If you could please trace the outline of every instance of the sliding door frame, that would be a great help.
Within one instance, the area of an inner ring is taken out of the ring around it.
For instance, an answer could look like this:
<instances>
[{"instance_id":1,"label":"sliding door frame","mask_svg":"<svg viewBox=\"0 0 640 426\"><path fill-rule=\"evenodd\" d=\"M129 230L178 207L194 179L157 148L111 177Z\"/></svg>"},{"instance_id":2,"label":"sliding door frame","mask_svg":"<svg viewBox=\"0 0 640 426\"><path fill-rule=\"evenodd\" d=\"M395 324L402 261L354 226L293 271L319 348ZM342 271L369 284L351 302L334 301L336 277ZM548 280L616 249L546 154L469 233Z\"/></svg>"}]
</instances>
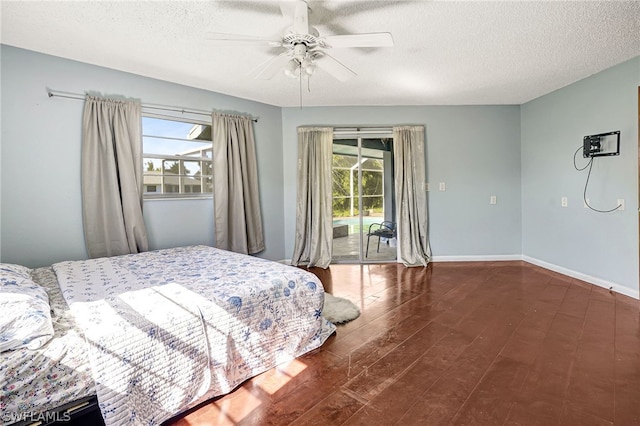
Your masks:
<instances>
[{"instance_id":1,"label":"sliding door frame","mask_svg":"<svg viewBox=\"0 0 640 426\"><path fill-rule=\"evenodd\" d=\"M365 236L364 233L369 231L364 229L363 212L363 192L361 187L362 177L362 165L361 161L362 155L362 143L363 139L388 139L393 140L393 127L389 126L383 127L334 127L334 135L333 140L348 139L353 139L357 140L358 167L357 181L358 189L358 216L360 232L359 233L359 249L357 263L362 264L397 263L397 253L395 259L385 260L367 260L364 255L364 240ZM331 264L353 264L355 260L347 259L336 259L332 256Z\"/></svg>"}]
</instances>

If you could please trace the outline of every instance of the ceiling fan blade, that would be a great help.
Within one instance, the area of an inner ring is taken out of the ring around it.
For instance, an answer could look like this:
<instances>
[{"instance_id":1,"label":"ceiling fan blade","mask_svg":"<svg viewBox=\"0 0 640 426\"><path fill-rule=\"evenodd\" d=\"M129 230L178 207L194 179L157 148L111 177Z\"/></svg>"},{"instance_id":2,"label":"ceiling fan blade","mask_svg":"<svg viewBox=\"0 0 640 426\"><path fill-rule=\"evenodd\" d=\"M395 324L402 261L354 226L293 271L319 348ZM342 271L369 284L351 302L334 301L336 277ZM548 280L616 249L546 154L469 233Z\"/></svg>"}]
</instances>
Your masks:
<instances>
[{"instance_id":1,"label":"ceiling fan blade","mask_svg":"<svg viewBox=\"0 0 640 426\"><path fill-rule=\"evenodd\" d=\"M385 32L378 33L372 33L360 34L344 35L328 36L321 39L320 40L325 47L339 48L356 47L394 47L393 39L391 33Z\"/></svg>"},{"instance_id":2,"label":"ceiling fan blade","mask_svg":"<svg viewBox=\"0 0 640 426\"><path fill-rule=\"evenodd\" d=\"M318 67L324 70L341 82L344 82L358 75L349 68L328 54L324 52L323 56L318 58L315 62Z\"/></svg>"},{"instance_id":3,"label":"ceiling fan blade","mask_svg":"<svg viewBox=\"0 0 640 426\"><path fill-rule=\"evenodd\" d=\"M252 71L248 74L253 74L255 79L263 79L268 80L272 78L287 65L288 62L291 61L291 57L286 52L276 56L272 57L268 59L259 65Z\"/></svg>"},{"instance_id":4,"label":"ceiling fan blade","mask_svg":"<svg viewBox=\"0 0 640 426\"><path fill-rule=\"evenodd\" d=\"M300 0L295 3L295 9L293 27L293 31L297 34L308 34L309 30L308 17L308 4L304 1Z\"/></svg>"},{"instance_id":5,"label":"ceiling fan blade","mask_svg":"<svg viewBox=\"0 0 640 426\"><path fill-rule=\"evenodd\" d=\"M253 36L208 32L205 36L206 39L210 41L212 45L217 46L229 47L238 46L257 46L282 47L282 41Z\"/></svg>"},{"instance_id":6,"label":"ceiling fan blade","mask_svg":"<svg viewBox=\"0 0 640 426\"><path fill-rule=\"evenodd\" d=\"M280 1L279 4L280 11L283 17L292 19L295 15L295 10L297 1Z\"/></svg>"}]
</instances>

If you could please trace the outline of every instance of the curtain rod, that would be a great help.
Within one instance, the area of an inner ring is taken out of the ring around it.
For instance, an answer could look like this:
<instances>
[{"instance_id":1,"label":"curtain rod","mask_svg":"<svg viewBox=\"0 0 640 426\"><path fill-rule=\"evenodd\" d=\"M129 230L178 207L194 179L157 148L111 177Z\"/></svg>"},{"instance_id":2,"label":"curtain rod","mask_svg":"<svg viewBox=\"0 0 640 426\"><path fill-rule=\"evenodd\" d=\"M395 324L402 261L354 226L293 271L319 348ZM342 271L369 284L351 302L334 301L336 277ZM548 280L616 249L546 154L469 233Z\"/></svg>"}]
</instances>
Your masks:
<instances>
[{"instance_id":1,"label":"curtain rod","mask_svg":"<svg viewBox=\"0 0 640 426\"><path fill-rule=\"evenodd\" d=\"M209 112L202 110L187 109L179 107L173 106L166 106L149 104L141 103L141 107L147 109L161 110L164 111L179 112L183 114L187 113L190 114L210 116L214 112ZM67 98L69 99L84 100L86 95L70 93L62 92L58 92L51 90L47 91L49 98L56 97ZM254 118L249 116L253 122L258 122L258 118Z\"/></svg>"}]
</instances>

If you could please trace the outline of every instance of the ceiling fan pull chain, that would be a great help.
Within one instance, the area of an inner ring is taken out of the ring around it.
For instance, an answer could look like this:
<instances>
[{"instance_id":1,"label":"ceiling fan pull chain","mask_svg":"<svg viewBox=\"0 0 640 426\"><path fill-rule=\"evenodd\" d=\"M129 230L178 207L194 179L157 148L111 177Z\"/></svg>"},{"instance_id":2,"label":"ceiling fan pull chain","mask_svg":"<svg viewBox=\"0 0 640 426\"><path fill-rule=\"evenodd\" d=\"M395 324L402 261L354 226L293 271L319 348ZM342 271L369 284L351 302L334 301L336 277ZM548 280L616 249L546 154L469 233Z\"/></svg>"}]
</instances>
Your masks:
<instances>
[{"instance_id":1,"label":"ceiling fan pull chain","mask_svg":"<svg viewBox=\"0 0 640 426\"><path fill-rule=\"evenodd\" d=\"M302 100L302 71L300 68L299 77L299 96L300 108L301 110L303 105Z\"/></svg>"}]
</instances>

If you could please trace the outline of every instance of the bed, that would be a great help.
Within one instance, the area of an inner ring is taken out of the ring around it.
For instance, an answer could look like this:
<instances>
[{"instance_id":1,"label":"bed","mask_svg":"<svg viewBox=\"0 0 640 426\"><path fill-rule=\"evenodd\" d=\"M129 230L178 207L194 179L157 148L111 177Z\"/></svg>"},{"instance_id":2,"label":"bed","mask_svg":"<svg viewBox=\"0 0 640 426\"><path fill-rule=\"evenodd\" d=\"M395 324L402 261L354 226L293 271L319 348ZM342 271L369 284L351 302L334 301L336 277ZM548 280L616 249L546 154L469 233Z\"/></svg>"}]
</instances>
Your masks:
<instances>
[{"instance_id":1,"label":"bed","mask_svg":"<svg viewBox=\"0 0 640 426\"><path fill-rule=\"evenodd\" d=\"M106 425L135 424L158 424L207 399L227 393L247 379L320 346L336 329L321 316L325 291L316 276L298 268L205 246L190 246L108 258L56 263L50 267L31 270L30 277L37 286L46 289L54 334L38 349L18 348L0 353L0 424L33 419L46 421L58 406L85 407L97 404ZM52 419L65 420L68 414L58 414Z\"/></svg>"}]
</instances>

